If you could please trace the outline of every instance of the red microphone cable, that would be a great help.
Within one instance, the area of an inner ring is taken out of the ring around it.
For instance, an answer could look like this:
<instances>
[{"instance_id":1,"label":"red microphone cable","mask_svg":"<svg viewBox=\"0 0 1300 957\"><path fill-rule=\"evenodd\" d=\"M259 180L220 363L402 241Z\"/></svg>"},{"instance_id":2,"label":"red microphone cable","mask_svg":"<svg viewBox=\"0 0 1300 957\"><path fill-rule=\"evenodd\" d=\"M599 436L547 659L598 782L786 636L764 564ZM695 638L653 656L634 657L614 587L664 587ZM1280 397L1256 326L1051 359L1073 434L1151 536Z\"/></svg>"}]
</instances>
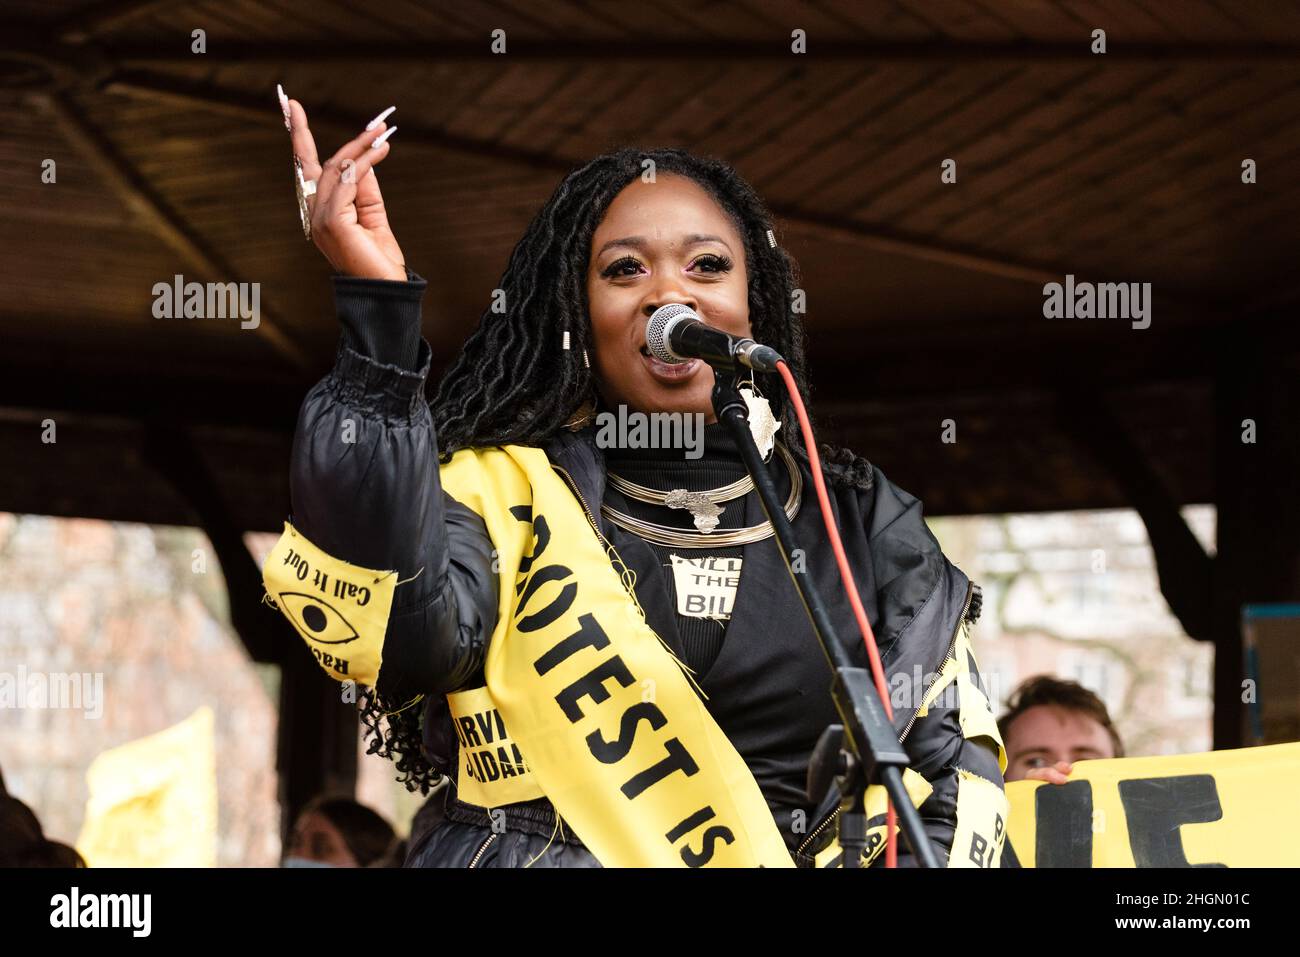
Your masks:
<instances>
[{"instance_id":1,"label":"red microphone cable","mask_svg":"<svg viewBox=\"0 0 1300 957\"><path fill-rule=\"evenodd\" d=\"M834 552L842 583L858 623L868 655L875 684L887 716L892 722L893 714L881 661L875 638L857 589L831 509L815 440L809 418L793 376L786 362L782 360L777 363L777 368L784 382L796 414L809 458L813 481L826 530ZM896 812L892 802L887 798L886 845L886 868L895 868L897 863Z\"/></svg>"}]
</instances>

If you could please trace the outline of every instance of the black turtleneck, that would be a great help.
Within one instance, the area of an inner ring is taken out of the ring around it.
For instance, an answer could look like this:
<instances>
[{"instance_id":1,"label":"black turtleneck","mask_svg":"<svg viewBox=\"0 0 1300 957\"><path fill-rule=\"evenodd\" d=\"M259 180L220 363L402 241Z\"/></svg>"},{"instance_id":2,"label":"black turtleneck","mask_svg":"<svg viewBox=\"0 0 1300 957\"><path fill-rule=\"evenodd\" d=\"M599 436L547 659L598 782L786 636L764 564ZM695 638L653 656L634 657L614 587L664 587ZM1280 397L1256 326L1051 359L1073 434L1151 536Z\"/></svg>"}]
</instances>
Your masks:
<instances>
[{"instance_id":1,"label":"black turtleneck","mask_svg":"<svg viewBox=\"0 0 1300 957\"><path fill-rule=\"evenodd\" d=\"M734 439L723 424L705 425L702 457L687 459L682 449L616 448L604 450L607 471L631 482L661 491L682 488L692 491L712 490L743 478L747 472ZM696 617L679 612L676 619L686 662L700 678L707 673L722 649L728 619ZM607 485L605 501L611 507L642 520L695 532L693 518L686 510L642 502L627 497ZM687 558L742 558L744 546L685 548L649 543L661 563L674 608L679 606L671 555ZM717 532L743 527L747 499L758 494L752 490L746 495L722 504ZM772 470L780 494L788 493L788 480L780 467Z\"/></svg>"}]
</instances>

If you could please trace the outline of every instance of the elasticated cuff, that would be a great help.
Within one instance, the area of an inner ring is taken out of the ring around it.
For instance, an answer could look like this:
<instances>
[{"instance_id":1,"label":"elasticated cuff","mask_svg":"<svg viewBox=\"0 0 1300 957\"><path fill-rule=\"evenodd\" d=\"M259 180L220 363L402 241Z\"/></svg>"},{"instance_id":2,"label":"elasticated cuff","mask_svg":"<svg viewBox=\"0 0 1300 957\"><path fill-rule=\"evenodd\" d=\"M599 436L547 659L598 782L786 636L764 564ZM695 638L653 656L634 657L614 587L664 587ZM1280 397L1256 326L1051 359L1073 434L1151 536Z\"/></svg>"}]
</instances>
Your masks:
<instances>
[{"instance_id":1,"label":"elasticated cuff","mask_svg":"<svg viewBox=\"0 0 1300 957\"><path fill-rule=\"evenodd\" d=\"M421 331L421 300L428 282L408 268L406 282L346 276L336 273L333 278L336 311L343 330L344 343L347 348L382 365L393 365L412 372L418 369Z\"/></svg>"},{"instance_id":2,"label":"elasticated cuff","mask_svg":"<svg viewBox=\"0 0 1300 957\"><path fill-rule=\"evenodd\" d=\"M328 378L328 390L342 402L362 412L377 412L388 418L414 423L422 414L427 403L424 394L424 386L431 363L431 350L424 338L417 338L418 371L410 371L397 365L378 362L341 343L334 366Z\"/></svg>"}]
</instances>

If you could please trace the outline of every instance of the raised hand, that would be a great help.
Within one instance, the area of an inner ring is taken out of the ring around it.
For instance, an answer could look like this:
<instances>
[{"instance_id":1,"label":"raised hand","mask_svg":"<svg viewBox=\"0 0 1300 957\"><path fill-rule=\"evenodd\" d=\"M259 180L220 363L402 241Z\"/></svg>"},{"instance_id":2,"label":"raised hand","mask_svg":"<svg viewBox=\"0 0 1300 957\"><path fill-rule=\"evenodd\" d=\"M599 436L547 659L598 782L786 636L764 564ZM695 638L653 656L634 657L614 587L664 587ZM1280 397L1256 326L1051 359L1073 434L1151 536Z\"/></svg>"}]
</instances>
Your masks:
<instances>
[{"instance_id":1,"label":"raised hand","mask_svg":"<svg viewBox=\"0 0 1300 957\"><path fill-rule=\"evenodd\" d=\"M365 129L321 164L303 105L281 95L282 108L286 108L293 149L302 166L304 179L317 181L315 194L307 198L311 227L311 239L337 272L352 276L404 281L407 277L404 257L388 223L385 206L374 168L390 153L389 137L398 130L383 121L393 109L383 112Z\"/></svg>"}]
</instances>

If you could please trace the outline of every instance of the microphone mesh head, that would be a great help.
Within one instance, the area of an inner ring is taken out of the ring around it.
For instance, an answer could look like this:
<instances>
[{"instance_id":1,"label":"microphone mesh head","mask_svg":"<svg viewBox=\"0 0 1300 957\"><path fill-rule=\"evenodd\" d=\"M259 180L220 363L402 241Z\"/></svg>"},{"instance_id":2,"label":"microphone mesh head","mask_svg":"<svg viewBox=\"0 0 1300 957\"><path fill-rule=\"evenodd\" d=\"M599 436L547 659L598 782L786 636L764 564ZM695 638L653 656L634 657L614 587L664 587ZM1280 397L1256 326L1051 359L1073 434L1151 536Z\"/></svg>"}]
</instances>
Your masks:
<instances>
[{"instance_id":1,"label":"microphone mesh head","mask_svg":"<svg viewBox=\"0 0 1300 957\"><path fill-rule=\"evenodd\" d=\"M646 329L646 337L647 347L651 354L663 362L670 364L677 364L688 361L672 353L669 344L669 334L673 326L685 319L693 319L701 321L699 316L690 307L676 303L670 303L658 308L651 316Z\"/></svg>"}]
</instances>

